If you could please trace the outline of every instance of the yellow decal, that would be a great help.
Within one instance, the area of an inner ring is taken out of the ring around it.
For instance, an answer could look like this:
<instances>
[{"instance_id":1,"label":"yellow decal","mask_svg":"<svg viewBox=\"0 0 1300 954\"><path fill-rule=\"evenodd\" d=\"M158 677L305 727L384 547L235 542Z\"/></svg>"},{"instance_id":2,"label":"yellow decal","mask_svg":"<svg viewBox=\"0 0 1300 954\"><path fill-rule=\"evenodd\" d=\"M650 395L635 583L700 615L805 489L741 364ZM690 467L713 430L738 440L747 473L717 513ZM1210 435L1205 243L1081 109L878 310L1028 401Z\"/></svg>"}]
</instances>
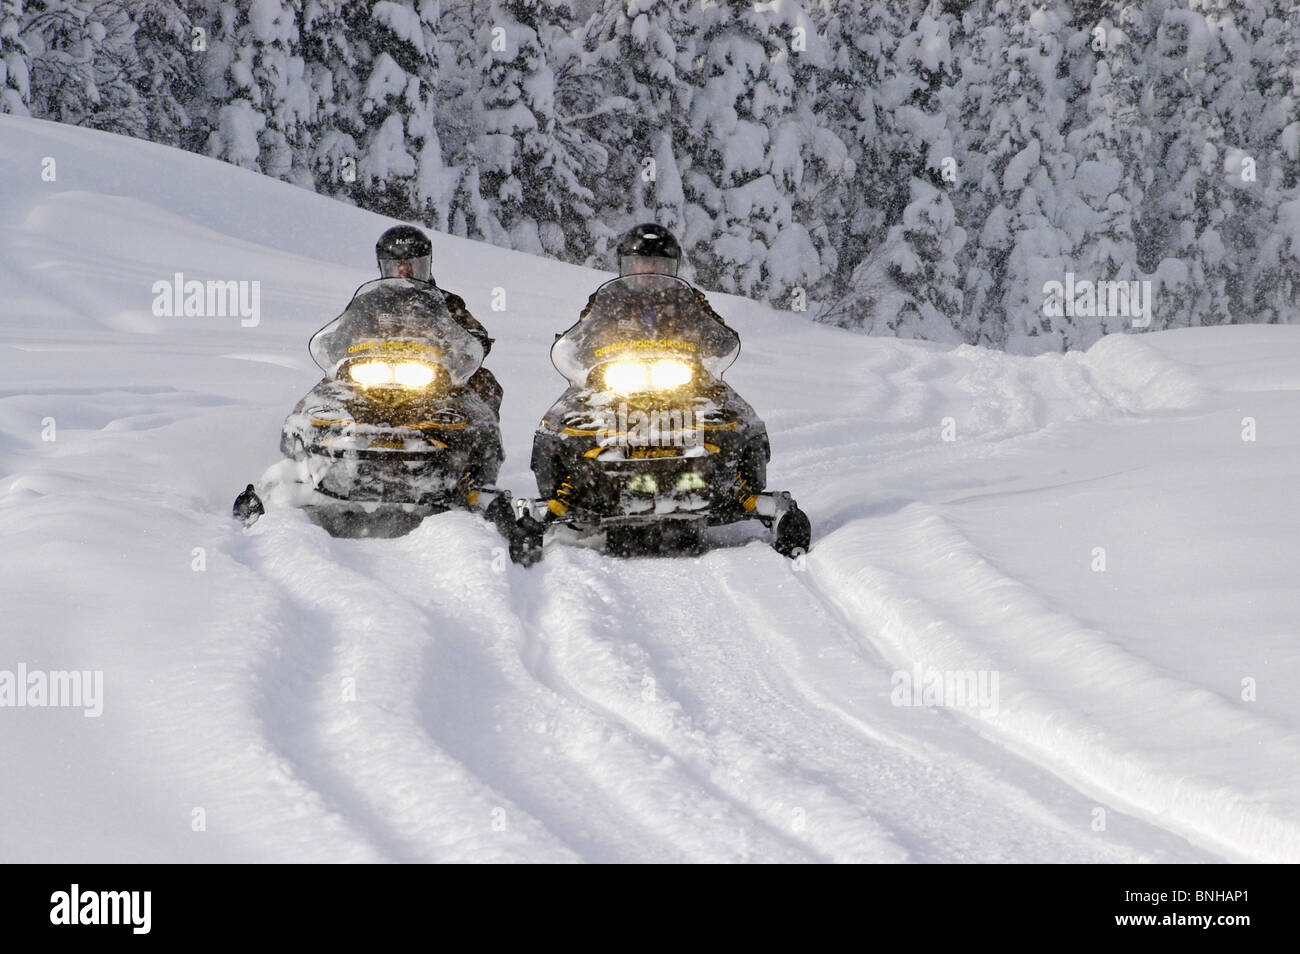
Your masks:
<instances>
[{"instance_id":1,"label":"yellow decal","mask_svg":"<svg viewBox=\"0 0 1300 954\"><path fill-rule=\"evenodd\" d=\"M679 455L676 448L639 448L637 449L631 449L628 455L629 459L675 457Z\"/></svg>"},{"instance_id":2,"label":"yellow decal","mask_svg":"<svg viewBox=\"0 0 1300 954\"><path fill-rule=\"evenodd\" d=\"M696 352L698 347L693 343L674 339L642 339L633 341L614 343L595 350L594 357L599 358L607 354L615 354L627 351L646 351L660 349L675 351Z\"/></svg>"},{"instance_id":3,"label":"yellow decal","mask_svg":"<svg viewBox=\"0 0 1300 954\"><path fill-rule=\"evenodd\" d=\"M399 340L383 340L381 341L364 341L351 346L346 350L349 354L374 351L397 351L427 354L439 357L443 354L438 348L419 343Z\"/></svg>"}]
</instances>

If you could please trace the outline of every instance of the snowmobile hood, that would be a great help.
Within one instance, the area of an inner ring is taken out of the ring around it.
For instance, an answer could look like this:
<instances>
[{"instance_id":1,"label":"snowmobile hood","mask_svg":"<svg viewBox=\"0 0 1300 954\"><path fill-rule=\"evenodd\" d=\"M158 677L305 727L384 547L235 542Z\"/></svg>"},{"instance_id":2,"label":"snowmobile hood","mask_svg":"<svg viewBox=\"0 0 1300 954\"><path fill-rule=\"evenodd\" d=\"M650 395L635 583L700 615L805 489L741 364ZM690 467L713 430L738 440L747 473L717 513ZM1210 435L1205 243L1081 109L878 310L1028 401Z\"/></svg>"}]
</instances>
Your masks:
<instances>
[{"instance_id":1,"label":"snowmobile hood","mask_svg":"<svg viewBox=\"0 0 1300 954\"><path fill-rule=\"evenodd\" d=\"M739 355L740 341L735 331L720 322L700 305L695 289L683 279L661 274L628 275L606 282L597 290L587 314L557 339L551 350L552 363L574 386L585 387L595 367L613 361L677 358L701 364L708 373L718 379Z\"/></svg>"},{"instance_id":2,"label":"snowmobile hood","mask_svg":"<svg viewBox=\"0 0 1300 954\"><path fill-rule=\"evenodd\" d=\"M359 286L344 312L314 335L309 344L309 351L318 365L329 374L335 375L344 362L354 358L397 356L434 363L444 367L453 385L463 385L481 365L484 357L482 345L453 318L438 289L429 283L403 278L381 278Z\"/></svg>"}]
</instances>

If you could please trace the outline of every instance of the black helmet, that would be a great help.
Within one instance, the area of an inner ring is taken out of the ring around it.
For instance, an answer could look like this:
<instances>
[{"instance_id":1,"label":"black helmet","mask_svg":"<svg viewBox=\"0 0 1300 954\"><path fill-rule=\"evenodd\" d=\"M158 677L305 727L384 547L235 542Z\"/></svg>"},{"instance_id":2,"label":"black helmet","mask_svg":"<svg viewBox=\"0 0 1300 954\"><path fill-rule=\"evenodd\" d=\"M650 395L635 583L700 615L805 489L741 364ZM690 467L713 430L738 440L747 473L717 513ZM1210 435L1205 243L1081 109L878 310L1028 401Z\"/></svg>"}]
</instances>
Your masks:
<instances>
[{"instance_id":1,"label":"black helmet","mask_svg":"<svg viewBox=\"0 0 1300 954\"><path fill-rule=\"evenodd\" d=\"M651 273L676 275L681 259L681 248L673 234L666 228L655 223L644 223L629 229L621 238L617 249L620 275Z\"/></svg>"},{"instance_id":2,"label":"black helmet","mask_svg":"<svg viewBox=\"0 0 1300 954\"><path fill-rule=\"evenodd\" d=\"M407 225L399 225L389 229L382 234L376 244L376 257L382 277L408 277L431 282L432 245L429 239L420 229Z\"/></svg>"}]
</instances>

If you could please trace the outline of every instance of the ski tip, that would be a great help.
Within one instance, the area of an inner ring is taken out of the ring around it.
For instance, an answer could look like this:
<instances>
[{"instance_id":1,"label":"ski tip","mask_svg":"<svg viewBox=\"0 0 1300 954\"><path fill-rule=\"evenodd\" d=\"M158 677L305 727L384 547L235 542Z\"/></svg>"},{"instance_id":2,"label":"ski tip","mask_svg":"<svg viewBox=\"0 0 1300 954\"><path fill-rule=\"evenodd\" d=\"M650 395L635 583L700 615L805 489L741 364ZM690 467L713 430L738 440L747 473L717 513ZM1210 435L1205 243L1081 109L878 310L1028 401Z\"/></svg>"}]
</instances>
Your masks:
<instances>
[{"instance_id":1,"label":"ski tip","mask_svg":"<svg viewBox=\"0 0 1300 954\"><path fill-rule=\"evenodd\" d=\"M259 517L265 513L265 508L263 503L256 493L254 485L250 483L237 497L232 507L232 517L240 522L246 527L251 526Z\"/></svg>"}]
</instances>

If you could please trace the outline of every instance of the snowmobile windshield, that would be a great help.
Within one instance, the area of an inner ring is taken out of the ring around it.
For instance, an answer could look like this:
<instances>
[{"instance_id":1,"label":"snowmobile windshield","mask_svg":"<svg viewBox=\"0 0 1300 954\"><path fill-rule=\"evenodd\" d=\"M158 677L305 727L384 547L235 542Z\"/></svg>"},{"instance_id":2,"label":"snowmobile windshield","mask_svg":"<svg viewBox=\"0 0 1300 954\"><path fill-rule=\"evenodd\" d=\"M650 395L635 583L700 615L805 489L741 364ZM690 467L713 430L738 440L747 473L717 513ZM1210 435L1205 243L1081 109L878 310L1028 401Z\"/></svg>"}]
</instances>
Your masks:
<instances>
[{"instance_id":1,"label":"snowmobile windshield","mask_svg":"<svg viewBox=\"0 0 1300 954\"><path fill-rule=\"evenodd\" d=\"M343 363L358 358L399 358L441 365L454 385L464 384L482 364L484 354L480 342L453 319L439 290L431 284L403 278L382 278L367 283L358 288L344 312L314 335L308 348L315 362L328 373L335 374Z\"/></svg>"},{"instance_id":2,"label":"snowmobile windshield","mask_svg":"<svg viewBox=\"0 0 1300 954\"><path fill-rule=\"evenodd\" d=\"M553 364L574 386L587 387L595 368L613 363L670 361L697 364L716 379L736 360L741 345L737 334L702 307L692 286L680 278L659 274L628 275L607 282L598 288L589 312L555 341L551 353Z\"/></svg>"}]
</instances>

